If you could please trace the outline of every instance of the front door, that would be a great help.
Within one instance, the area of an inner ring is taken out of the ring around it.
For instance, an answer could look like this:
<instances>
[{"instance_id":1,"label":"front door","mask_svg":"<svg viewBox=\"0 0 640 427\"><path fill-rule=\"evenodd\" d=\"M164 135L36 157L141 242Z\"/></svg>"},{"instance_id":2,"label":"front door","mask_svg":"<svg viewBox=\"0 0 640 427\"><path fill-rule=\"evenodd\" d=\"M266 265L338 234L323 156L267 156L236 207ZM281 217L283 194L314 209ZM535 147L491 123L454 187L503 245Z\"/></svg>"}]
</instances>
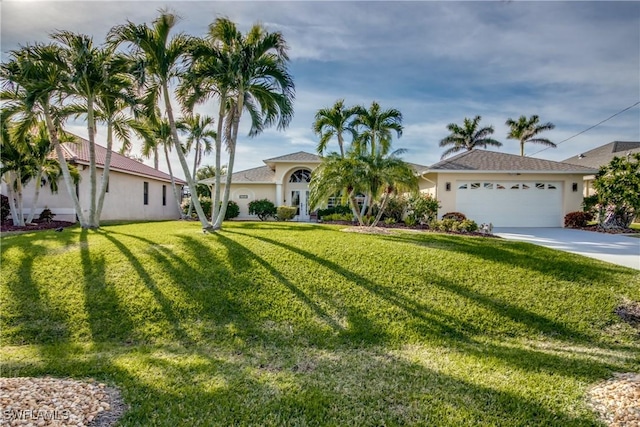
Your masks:
<instances>
[{"instance_id":1,"label":"front door","mask_svg":"<svg viewBox=\"0 0 640 427\"><path fill-rule=\"evenodd\" d=\"M291 206L296 207L297 209L295 220L302 221L308 221L310 218L308 204L309 195L309 191L301 190L291 190Z\"/></svg>"}]
</instances>

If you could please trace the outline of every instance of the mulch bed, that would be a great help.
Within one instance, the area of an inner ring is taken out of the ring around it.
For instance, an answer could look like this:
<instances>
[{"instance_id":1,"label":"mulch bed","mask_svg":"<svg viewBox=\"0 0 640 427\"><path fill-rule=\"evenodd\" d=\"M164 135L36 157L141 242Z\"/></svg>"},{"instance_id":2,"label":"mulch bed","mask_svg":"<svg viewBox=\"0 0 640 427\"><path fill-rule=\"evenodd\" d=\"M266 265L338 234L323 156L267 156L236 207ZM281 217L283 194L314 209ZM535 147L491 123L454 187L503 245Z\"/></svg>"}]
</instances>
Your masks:
<instances>
[{"instance_id":1,"label":"mulch bed","mask_svg":"<svg viewBox=\"0 0 640 427\"><path fill-rule=\"evenodd\" d=\"M36 219L34 222L23 227L13 225L12 221L6 221L0 224L0 232L27 232L43 230L57 229L61 227L64 228L69 227L75 224L74 222L60 221L40 222Z\"/></svg>"},{"instance_id":2,"label":"mulch bed","mask_svg":"<svg viewBox=\"0 0 640 427\"><path fill-rule=\"evenodd\" d=\"M341 231L356 232L367 234L390 234L387 229L395 229L413 231L419 231L445 234L482 237L495 238L502 238L499 236L488 233L483 233L478 231L474 232L455 232L451 231L447 232L429 229L427 225L418 225L410 227L403 224L388 224L380 223L375 227L363 226L355 225L351 222L345 221L327 221L322 224L340 225L345 225L350 226Z\"/></svg>"},{"instance_id":3,"label":"mulch bed","mask_svg":"<svg viewBox=\"0 0 640 427\"><path fill-rule=\"evenodd\" d=\"M587 231L591 231L604 233L611 234L633 234L640 233L640 230L633 229L629 228L625 229L605 229L600 227L596 225L592 225L592 226L583 227L578 229Z\"/></svg>"}]
</instances>

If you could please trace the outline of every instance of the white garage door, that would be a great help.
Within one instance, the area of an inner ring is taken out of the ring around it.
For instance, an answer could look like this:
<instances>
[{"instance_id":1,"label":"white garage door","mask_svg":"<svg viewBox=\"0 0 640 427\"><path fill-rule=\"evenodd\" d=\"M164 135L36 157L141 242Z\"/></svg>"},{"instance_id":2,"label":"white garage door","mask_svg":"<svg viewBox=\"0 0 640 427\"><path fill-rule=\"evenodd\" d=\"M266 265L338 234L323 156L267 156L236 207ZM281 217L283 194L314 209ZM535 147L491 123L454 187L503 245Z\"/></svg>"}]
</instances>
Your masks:
<instances>
[{"instance_id":1,"label":"white garage door","mask_svg":"<svg viewBox=\"0 0 640 427\"><path fill-rule=\"evenodd\" d=\"M535 182L515 181L511 182L483 181L457 181L456 186L456 210L463 213L469 218L480 224L485 223L491 223L496 227L562 227L562 184L558 182Z\"/></svg>"}]
</instances>

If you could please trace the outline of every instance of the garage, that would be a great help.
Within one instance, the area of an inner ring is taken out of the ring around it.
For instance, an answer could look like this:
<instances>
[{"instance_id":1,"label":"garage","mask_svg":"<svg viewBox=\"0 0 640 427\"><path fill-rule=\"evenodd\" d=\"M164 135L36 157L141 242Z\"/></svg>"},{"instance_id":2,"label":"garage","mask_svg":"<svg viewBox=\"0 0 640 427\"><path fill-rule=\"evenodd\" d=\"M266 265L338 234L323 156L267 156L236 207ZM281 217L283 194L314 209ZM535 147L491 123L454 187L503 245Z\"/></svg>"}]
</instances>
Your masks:
<instances>
[{"instance_id":1,"label":"garage","mask_svg":"<svg viewBox=\"0 0 640 427\"><path fill-rule=\"evenodd\" d=\"M561 182L533 181L491 181L469 180L471 181L456 181L456 211L461 212L479 224L486 223L491 223L496 227L561 227L563 219L563 199Z\"/></svg>"}]
</instances>

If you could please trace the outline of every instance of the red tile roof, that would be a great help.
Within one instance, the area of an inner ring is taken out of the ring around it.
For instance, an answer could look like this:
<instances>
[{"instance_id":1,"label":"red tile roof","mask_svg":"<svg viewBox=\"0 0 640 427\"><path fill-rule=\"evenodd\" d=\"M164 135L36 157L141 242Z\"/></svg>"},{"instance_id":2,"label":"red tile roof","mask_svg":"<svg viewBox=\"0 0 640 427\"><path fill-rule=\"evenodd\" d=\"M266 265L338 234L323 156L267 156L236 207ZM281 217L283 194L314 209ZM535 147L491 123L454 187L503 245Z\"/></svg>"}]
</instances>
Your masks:
<instances>
[{"instance_id":1,"label":"red tile roof","mask_svg":"<svg viewBox=\"0 0 640 427\"><path fill-rule=\"evenodd\" d=\"M128 157L112 151L110 170L157 179L163 181L170 182L170 175ZM65 158L78 164L89 165L89 141L76 135L78 143L63 143L62 147L65 153ZM99 144L95 144L96 158L96 163L99 168L104 166L107 149ZM174 176L176 184L182 185L186 184L186 182Z\"/></svg>"}]
</instances>

